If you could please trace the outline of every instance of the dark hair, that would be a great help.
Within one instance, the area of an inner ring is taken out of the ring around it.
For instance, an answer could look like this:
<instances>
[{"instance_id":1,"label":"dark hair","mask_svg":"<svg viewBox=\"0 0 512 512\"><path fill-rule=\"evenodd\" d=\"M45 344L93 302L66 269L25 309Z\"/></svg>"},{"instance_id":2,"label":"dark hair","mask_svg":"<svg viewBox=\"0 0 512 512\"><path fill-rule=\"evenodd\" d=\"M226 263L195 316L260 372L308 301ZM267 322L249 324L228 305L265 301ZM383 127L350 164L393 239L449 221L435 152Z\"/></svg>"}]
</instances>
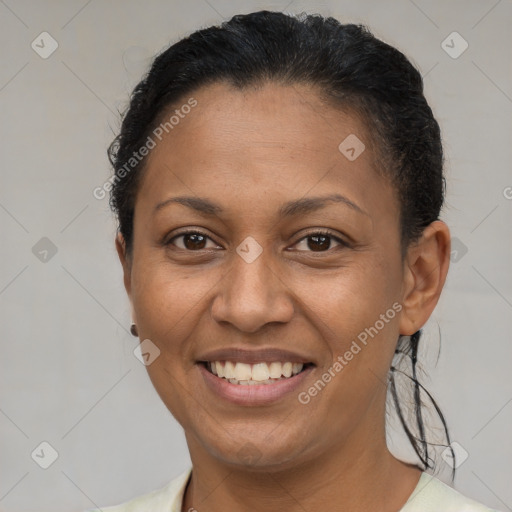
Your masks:
<instances>
[{"instance_id":1,"label":"dark hair","mask_svg":"<svg viewBox=\"0 0 512 512\"><path fill-rule=\"evenodd\" d=\"M374 140L381 171L392 181L400 204L400 238L403 257L408 246L420 237L425 227L438 218L444 199L443 154L439 127L423 94L423 81L419 72L399 50L374 37L365 26L353 24L340 24L337 20L316 15L289 16L279 12L263 11L245 15L238 15L220 25L199 30L169 47L155 58L150 69L133 91L128 109L124 114L120 132L109 147L108 155L115 172L110 200L111 209L116 213L128 256L132 253L134 205L146 158L142 159L127 173L126 164L141 147L169 110L198 88L216 82L224 82L240 89L270 81L286 85L307 84L315 86L321 98L339 107L355 112L365 121L369 137ZM418 382L416 368L418 345L421 333L421 329L411 336L400 336L396 350L396 360L401 361L403 355L407 355L413 365L411 379L413 383L415 435L408 425L397 396L395 374L400 371L395 363L390 370L391 394L402 425L425 469L435 467L426 437L422 411L421 390L431 399L442 422L449 447L450 440L445 420L435 401Z\"/></svg>"}]
</instances>

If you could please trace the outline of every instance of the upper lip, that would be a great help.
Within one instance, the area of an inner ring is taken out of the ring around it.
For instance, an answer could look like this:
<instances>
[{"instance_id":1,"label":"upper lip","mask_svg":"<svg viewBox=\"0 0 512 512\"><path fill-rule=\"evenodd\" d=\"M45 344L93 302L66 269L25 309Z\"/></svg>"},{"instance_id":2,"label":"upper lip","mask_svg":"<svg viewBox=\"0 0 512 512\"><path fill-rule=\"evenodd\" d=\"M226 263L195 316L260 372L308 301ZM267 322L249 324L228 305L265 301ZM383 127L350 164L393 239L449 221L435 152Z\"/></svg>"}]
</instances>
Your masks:
<instances>
[{"instance_id":1,"label":"upper lip","mask_svg":"<svg viewBox=\"0 0 512 512\"><path fill-rule=\"evenodd\" d=\"M314 362L306 356L293 352L287 350L271 348L249 349L232 347L210 351L201 355L197 358L197 362L226 361L226 360L240 362L248 364L253 364L261 362L275 362L310 363Z\"/></svg>"}]
</instances>

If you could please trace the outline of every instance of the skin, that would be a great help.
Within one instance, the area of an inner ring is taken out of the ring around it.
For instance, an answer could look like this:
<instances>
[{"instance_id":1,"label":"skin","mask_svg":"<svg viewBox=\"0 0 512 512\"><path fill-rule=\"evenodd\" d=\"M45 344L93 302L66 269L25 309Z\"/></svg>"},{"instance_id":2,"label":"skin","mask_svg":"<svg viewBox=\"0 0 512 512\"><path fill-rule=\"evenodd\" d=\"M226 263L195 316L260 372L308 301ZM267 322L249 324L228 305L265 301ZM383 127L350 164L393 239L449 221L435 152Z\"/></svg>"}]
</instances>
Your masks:
<instances>
[{"instance_id":1,"label":"skin","mask_svg":"<svg viewBox=\"0 0 512 512\"><path fill-rule=\"evenodd\" d=\"M387 449L385 437L386 380L399 334L411 335L427 322L440 296L449 267L450 233L444 222L435 220L401 259L399 232L399 206L393 186L376 171L377 153L360 118L322 102L316 89L303 85L286 86L270 83L241 91L219 82L194 92L198 105L151 151L135 202L133 253L127 255L121 234L115 243L124 271L124 282L141 340L150 339L162 353L147 369L156 391L184 429L194 469L181 510L236 511L397 510L406 502L420 478L420 469L397 459ZM299 392L306 390L346 352L357 335L376 322L396 301L403 309L307 404L299 403L296 393L271 404L250 407L226 403L207 388L195 362L205 351L232 346L252 348L277 347L307 354L316 366ZM276 214L285 201L335 193L346 196L366 213L360 213L344 204L329 201L323 209L283 219ZM208 198L225 211L208 217L175 202L153 213L156 204L168 198L182 195ZM337 146L350 134L356 134L367 147L355 161L348 161ZM262 246L262 255L249 264L236 253L237 246L250 235ZM331 237L330 247L319 247L308 236L325 228L350 245L344 246ZM205 242L177 236L179 228L199 229L209 237ZM247 442L257 457L243 460L237 453Z\"/></svg>"}]
</instances>

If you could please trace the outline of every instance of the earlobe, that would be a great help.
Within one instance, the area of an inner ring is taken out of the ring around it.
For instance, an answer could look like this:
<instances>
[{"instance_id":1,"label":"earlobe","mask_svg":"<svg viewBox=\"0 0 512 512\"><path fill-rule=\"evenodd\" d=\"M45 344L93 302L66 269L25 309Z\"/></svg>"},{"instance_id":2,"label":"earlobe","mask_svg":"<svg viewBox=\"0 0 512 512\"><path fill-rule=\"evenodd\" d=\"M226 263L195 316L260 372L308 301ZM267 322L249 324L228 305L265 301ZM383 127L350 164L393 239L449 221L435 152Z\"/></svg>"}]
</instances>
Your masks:
<instances>
[{"instance_id":1,"label":"earlobe","mask_svg":"<svg viewBox=\"0 0 512 512\"><path fill-rule=\"evenodd\" d=\"M450 233L446 224L442 221L435 221L426 227L420 239L409 248L404 263L404 279L402 301L403 308L400 320L400 334L411 335L420 329L427 321L437 304L445 282L449 266L450 248Z\"/></svg>"}]
</instances>

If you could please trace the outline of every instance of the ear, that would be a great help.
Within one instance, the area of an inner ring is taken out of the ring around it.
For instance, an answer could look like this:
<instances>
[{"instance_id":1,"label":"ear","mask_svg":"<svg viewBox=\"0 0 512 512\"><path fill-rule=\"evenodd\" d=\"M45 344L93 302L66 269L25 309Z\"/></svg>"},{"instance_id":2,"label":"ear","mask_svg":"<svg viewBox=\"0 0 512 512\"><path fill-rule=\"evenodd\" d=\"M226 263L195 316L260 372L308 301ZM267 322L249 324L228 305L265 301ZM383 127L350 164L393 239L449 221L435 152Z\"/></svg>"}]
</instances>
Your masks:
<instances>
[{"instance_id":1,"label":"ear","mask_svg":"<svg viewBox=\"0 0 512 512\"><path fill-rule=\"evenodd\" d=\"M130 258L127 254L126 249L126 244L124 239L121 233L117 233L115 240L115 244L116 248L123 270L123 279L125 288L128 295L131 301L131 262Z\"/></svg>"},{"instance_id":2,"label":"ear","mask_svg":"<svg viewBox=\"0 0 512 512\"><path fill-rule=\"evenodd\" d=\"M443 221L434 221L424 229L421 238L408 249L404 264L404 278L402 292L402 304L403 308L400 319L400 335L412 335L425 324L433 311L438 301L445 282L449 266L451 245L449 229Z\"/></svg>"}]
</instances>

